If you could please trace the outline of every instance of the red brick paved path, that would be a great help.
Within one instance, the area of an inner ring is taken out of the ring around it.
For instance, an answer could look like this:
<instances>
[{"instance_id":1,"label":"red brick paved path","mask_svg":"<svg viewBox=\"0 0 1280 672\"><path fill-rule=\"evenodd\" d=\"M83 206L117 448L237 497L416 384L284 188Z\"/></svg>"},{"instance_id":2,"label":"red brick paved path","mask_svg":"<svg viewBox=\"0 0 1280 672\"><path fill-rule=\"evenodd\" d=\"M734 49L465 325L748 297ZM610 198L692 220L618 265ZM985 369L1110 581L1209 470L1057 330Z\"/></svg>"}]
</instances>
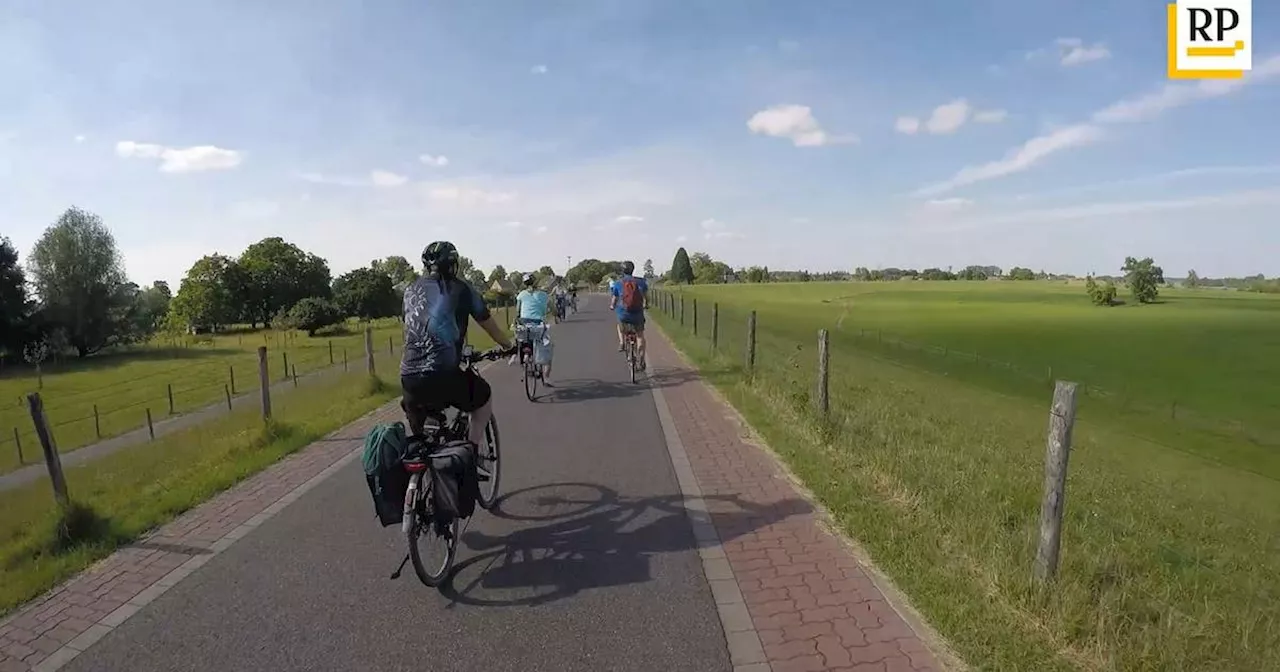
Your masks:
<instances>
[{"instance_id":1,"label":"red brick paved path","mask_svg":"<svg viewBox=\"0 0 1280 672\"><path fill-rule=\"evenodd\" d=\"M740 421L699 378L669 375L689 368L664 338L651 338L648 350L649 368L659 384L720 538L773 672L836 670L881 671L919 671L944 669L863 570L848 548L820 524L819 515L810 507L795 507L798 491L772 455L744 440ZM780 506L793 513L743 519L741 507L728 499L735 495L749 505Z\"/></svg>"}]
</instances>

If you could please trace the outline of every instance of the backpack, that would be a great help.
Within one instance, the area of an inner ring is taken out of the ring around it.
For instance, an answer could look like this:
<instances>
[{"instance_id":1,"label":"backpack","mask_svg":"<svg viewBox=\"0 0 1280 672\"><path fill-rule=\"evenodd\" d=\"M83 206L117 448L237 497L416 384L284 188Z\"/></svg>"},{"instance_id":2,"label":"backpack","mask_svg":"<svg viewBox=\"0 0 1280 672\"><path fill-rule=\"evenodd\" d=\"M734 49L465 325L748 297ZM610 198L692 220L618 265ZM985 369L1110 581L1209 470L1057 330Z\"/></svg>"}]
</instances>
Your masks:
<instances>
[{"instance_id":1,"label":"backpack","mask_svg":"<svg viewBox=\"0 0 1280 672\"><path fill-rule=\"evenodd\" d=\"M620 292L622 305L627 312L635 313L643 310L644 304L644 296L635 277L628 277L621 281L621 290Z\"/></svg>"},{"instance_id":2,"label":"backpack","mask_svg":"<svg viewBox=\"0 0 1280 672\"><path fill-rule=\"evenodd\" d=\"M366 435L362 456L362 461L367 484L374 502L375 513L383 527L400 524L403 518L404 499L411 475L402 466L407 445L406 430L402 422L376 424Z\"/></svg>"},{"instance_id":3,"label":"backpack","mask_svg":"<svg viewBox=\"0 0 1280 672\"><path fill-rule=\"evenodd\" d=\"M479 478L472 444L467 441L452 441L440 447L429 455L432 492L432 503L435 514L440 516L442 522L447 524L455 518L469 518L474 512L479 495Z\"/></svg>"}]
</instances>

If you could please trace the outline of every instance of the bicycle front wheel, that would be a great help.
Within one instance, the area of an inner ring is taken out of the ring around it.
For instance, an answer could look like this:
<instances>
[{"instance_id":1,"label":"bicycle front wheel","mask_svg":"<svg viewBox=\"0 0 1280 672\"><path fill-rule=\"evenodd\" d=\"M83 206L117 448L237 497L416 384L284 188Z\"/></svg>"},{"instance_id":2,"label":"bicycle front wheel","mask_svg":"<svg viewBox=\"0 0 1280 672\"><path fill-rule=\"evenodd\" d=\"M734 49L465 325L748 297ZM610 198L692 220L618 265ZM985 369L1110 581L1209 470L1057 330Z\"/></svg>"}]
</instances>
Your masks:
<instances>
[{"instance_id":1,"label":"bicycle front wheel","mask_svg":"<svg viewBox=\"0 0 1280 672\"><path fill-rule=\"evenodd\" d=\"M478 503L484 510L490 510L497 501L500 490L501 465L500 458L500 438L496 416L491 415L485 430L485 438L484 445L477 446L477 466L480 477L479 489L480 491Z\"/></svg>"},{"instance_id":2,"label":"bicycle front wheel","mask_svg":"<svg viewBox=\"0 0 1280 672\"><path fill-rule=\"evenodd\" d=\"M524 380L526 395L529 401L535 401L536 397L537 383L537 375L536 364L532 362L527 362L524 374Z\"/></svg>"}]
</instances>

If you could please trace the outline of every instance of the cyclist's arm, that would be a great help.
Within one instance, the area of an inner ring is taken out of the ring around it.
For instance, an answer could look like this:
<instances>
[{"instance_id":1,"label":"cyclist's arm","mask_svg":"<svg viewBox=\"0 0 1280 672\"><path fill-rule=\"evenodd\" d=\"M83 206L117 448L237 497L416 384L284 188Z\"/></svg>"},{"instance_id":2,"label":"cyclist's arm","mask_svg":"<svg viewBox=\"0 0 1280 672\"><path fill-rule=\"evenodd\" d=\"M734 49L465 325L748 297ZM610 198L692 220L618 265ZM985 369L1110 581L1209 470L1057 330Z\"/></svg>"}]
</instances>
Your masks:
<instances>
[{"instance_id":1,"label":"cyclist's arm","mask_svg":"<svg viewBox=\"0 0 1280 672\"><path fill-rule=\"evenodd\" d=\"M512 349L514 345L510 338L501 325L491 316L483 320L478 320L479 325L494 341L505 349Z\"/></svg>"}]
</instances>

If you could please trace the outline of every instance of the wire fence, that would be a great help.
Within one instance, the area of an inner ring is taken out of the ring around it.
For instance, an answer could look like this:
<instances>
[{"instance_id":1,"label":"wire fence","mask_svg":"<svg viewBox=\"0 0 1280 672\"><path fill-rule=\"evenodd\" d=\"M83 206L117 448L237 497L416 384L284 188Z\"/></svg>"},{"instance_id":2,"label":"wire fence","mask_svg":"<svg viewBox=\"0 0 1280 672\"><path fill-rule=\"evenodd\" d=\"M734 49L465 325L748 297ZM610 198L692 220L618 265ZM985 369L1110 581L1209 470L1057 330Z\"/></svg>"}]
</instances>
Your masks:
<instances>
[{"instance_id":1,"label":"wire fence","mask_svg":"<svg viewBox=\"0 0 1280 672\"><path fill-rule=\"evenodd\" d=\"M165 419L220 405L229 408L234 400L260 390L256 351L221 348L231 337L223 336L219 340L191 341L182 354L160 351L178 360L192 356L198 361L139 372L136 376L122 377L116 382L87 389L69 388L60 384L60 376L77 375L90 379L98 374L97 370L74 374L48 374L7 381L13 400L0 400L0 474L41 459L37 435L27 406L26 393L41 392L46 419L57 437L58 451L64 453L142 428ZM328 370L341 370L364 366L363 334L312 338L288 332L236 334L235 346L246 342L256 350L257 343L280 344L277 349L268 348L268 376L273 385L300 384L313 375ZM375 353L398 353L404 339L400 328L383 328L375 330ZM115 354L112 358L124 363L146 353L135 352Z\"/></svg>"},{"instance_id":2,"label":"wire fence","mask_svg":"<svg viewBox=\"0 0 1280 672\"><path fill-rule=\"evenodd\" d=\"M1145 403L1093 385L1076 384L1070 412L1060 408L1061 374L855 328L832 316L797 315L789 305L723 302L695 292L654 288L650 314L746 414L799 475L873 551L882 553L889 569L931 584L954 599L969 599L1034 620L1034 631L1051 631L1079 649L1102 652L1118 669L1195 668L1269 669L1280 638L1274 628L1274 600L1280 598L1280 460L1273 431L1163 403ZM1049 598L1029 588L1033 571L1037 578L1056 575ZM1153 635L1150 615L1181 613ZM1232 615L1209 636L1197 624L1217 622L1224 613ZM1260 632L1264 644L1246 646Z\"/></svg>"}]
</instances>

